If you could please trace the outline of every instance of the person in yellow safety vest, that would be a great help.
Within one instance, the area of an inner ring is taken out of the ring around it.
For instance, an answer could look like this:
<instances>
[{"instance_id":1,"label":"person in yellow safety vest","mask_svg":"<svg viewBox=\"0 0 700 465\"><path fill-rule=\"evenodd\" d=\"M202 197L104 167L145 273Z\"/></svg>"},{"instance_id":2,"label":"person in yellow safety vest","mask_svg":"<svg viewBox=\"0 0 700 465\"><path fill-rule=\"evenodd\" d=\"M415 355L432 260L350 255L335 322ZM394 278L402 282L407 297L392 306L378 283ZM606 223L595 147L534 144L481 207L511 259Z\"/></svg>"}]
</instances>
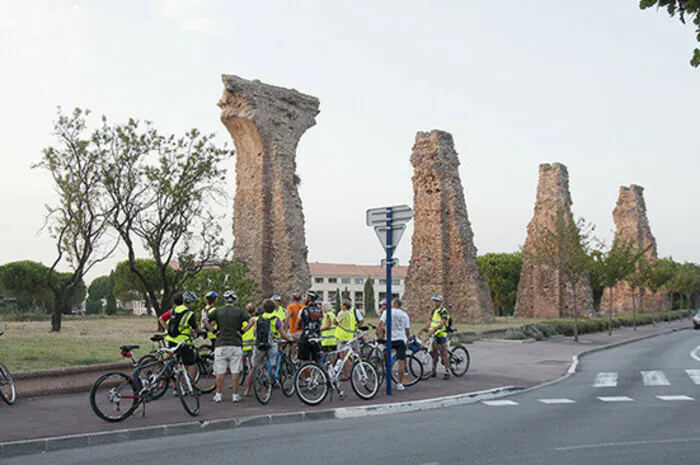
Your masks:
<instances>
[{"instance_id":1,"label":"person in yellow safety vest","mask_svg":"<svg viewBox=\"0 0 700 465\"><path fill-rule=\"evenodd\" d=\"M252 361L252 353L255 340L254 325L251 325L248 330L242 334L242 347L243 353L242 362L244 371L248 376L246 389L244 393L244 397L247 397L251 395L252 382L253 378ZM246 307L246 311L251 317L251 322L256 322L258 317L255 316L256 310L255 306L250 302Z\"/></svg>"},{"instance_id":2,"label":"person in yellow safety vest","mask_svg":"<svg viewBox=\"0 0 700 465\"><path fill-rule=\"evenodd\" d=\"M204 321L207 317L209 311L214 309L216 307L214 305L218 297L218 293L215 291L209 291L205 296L206 303L205 307L202 312L201 323L204 328ZM218 332L218 324L212 320L209 325L215 330L207 332L207 336L210 342L212 347L212 352L215 348L216 343L216 339Z\"/></svg>"},{"instance_id":3,"label":"person in yellow safety vest","mask_svg":"<svg viewBox=\"0 0 700 465\"><path fill-rule=\"evenodd\" d=\"M437 350L439 349L445 370L444 379L447 380L450 378L449 363L447 349L447 335L446 326L450 316L449 311L443 306L444 300L441 295L433 295L431 299L435 303L435 308L431 315L431 319L419 332L419 334L424 331L428 331L428 338L434 337L436 344L432 345L433 371L430 377L435 377L438 357Z\"/></svg>"},{"instance_id":4,"label":"person in yellow safety vest","mask_svg":"<svg viewBox=\"0 0 700 465\"><path fill-rule=\"evenodd\" d=\"M354 337L357 325L357 320L350 301L347 299L343 299L341 306L341 310L338 314L335 320L336 330L336 338L338 344L351 340Z\"/></svg>"},{"instance_id":5,"label":"person in yellow safety vest","mask_svg":"<svg viewBox=\"0 0 700 465\"><path fill-rule=\"evenodd\" d=\"M197 300L197 296L191 291L187 291L183 294L176 294L173 298L173 302L175 307L170 313L170 319L175 318L179 318L178 331L178 335L174 337L166 334L165 339L168 343L169 347L174 347L182 341L189 341L179 351L179 356L186 367L190 379L194 380L196 376L196 355L189 339L191 334L206 334L206 330L200 328L192 310L191 310ZM164 328L168 328L168 324L161 316L159 319L161 324Z\"/></svg>"},{"instance_id":6,"label":"person in yellow safety vest","mask_svg":"<svg viewBox=\"0 0 700 465\"><path fill-rule=\"evenodd\" d=\"M331 306L325 305L323 309L324 314L322 322L321 333L322 340L321 345L324 352L331 352L337 348L336 332L337 326L335 323L336 316Z\"/></svg>"},{"instance_id":7,"label":"person in yellow safety vest","mask_svg":"<svg viewBox=\"0 0 700 465\"><path fill-rule=\"evenodd\" d=\"M274 312L278 318L284 326L285 331L289 331L289 329L286 325L287 323L286 312L285 308L281 304L281 297L278 295L274 295L270 298L275 304L278 308Z\"/></svg>"}]
</instances>

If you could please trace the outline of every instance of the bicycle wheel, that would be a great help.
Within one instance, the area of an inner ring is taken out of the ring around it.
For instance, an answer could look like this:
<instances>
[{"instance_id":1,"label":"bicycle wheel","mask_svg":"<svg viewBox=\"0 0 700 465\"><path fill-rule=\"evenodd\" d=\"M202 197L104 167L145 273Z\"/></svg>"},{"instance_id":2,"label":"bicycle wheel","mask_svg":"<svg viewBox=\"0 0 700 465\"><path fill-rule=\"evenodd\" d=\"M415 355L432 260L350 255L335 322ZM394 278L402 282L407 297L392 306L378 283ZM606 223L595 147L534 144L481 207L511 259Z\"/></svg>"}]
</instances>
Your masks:
<instances>
[{"instance_id":1,"label":"bicycle wheel","mask_svg":"<svg viewBox=\"0 0 700 465\"><path fill-rule=\"evenodd\" d=\"M196 364L199 372L199 376L195 384L201 393L210 393L214 391L216 386L216 377L213 370L214 360L214 353L210 352L202 354L201 351Z\"/></svg>"},{"instance_id":2,"label":"bicycle wheel","mask_svg":"<svg viewBox=\"0 0 700 465\"><path fill-rule=\"evenodd\" d=\"M367 361L373 357L374 353L374 348L371 344L367 343L363 343L361 347L359 352L360 354L360 358Z\"/></svg>"},{"instance_id":3,"label":"bicycle wheel","mask_svg":"<svg viewBox=\"0 0 700 465\"><path fill-rule=\"evenodd\" d=\"M177 391L178 391L180 401L185 411L191 416L197 416L200 409L199 391L190 380L188 375L183 367L181 372L177 373L175 378Z\"/></svg>"},{"instance_id":4,"label":"bicycle wheel","mask_svg":"<svg viewBox=\"0 0 700 465\"><path fill-rule=\"evenodd\" d=\"M7 368L4 364L0 363L0 396L8 405L12 405L16 399L16 392L13 378L11 374Z\"/></svg>"},{"instance_id":5,"label":"bicycle wheel","mask_svg":"<svg viewBox=\"0 0 700 465\"><path fill-rule=\"evenodd\" d=\"M294 377L294 384L296 393L299 399L304 403L311 406L319 405L326 397L328 393L328 380L325 371L313 362L308 362L301 365Z\"/></svg>"},{"instance_id":6,"label":"bicycle wheel","mask_svg":"<svg viewBox=\"0 0 700 465\"><path fill-rule=\"evenodd\" d=\"M259 402L264 405L268 403L271 399L272 387L270 368L269 362L264 357L263 363L259 366L254 368L253 377L254 375L253 385L253 389L256 397Z\"/></svg>"},{"instance_id":7,"label":"bicycle wheel","mask_svg":"<svg viewBox=\"0 0 700 465\"><path fill-rule=\"evenodd\" d=\"M422 365L423 371L422 379L425 380L429 378L434 370L435 364L432 354L425 348L422 348L413 354L416 358Z\"/></svg>"},{"instance_id":8,"label":"bicycle wheel","mask_svg":"<svg viewBox=\"0 0 700 465\"><path fill-rule=\"evenodd\" d=\"M135 410L139 404L138 390L133 381L130 377L123 373L113 372L102 376L93 384L89 395L91 408L96 415L103 420L110 422L119 422L129 417Z\"/></svg>"},{"instance_id":9,"label":"bicycle wheel","mask_svg":"<svg viewBox=\"0 0 700 465\"><path fill-rule=\"evenodd\" d=\"M293 365L284 357L280 363L279 374L279 382L281 386L283 394L287 397L290 397L294 395L295 389L294 376L296 371Z\"/></svg>"},{"instance_id":10,"label":"bicycle wheel","mask_svg":"<svg viewBox=\"0 0 700 465\"><path fill-rule=\"evenodd\" d=\"M250 369L249 367L250 363L250 357L252 357L252 352L251 355L247 356L246 359L245 363L242 362L242 368L239 374L239 377L238 382L239 386L243 386L248 375L249 375Z\"/></svg>"},{"instance_id":11,"label":"bicycle wheel","mask_svg":"<svg viewBox=\"0 0 700 465\"><path fill-rule=\"evenodd\" d=\"M406 386L412 386L422 379L423 375L423 367L420 361L412 354L407 354L403 379L401 382ZM398 372L398 360L395 360L392 364L392 374L391 372L392 379L395 383L399 383Z\"/></svg>"},{"instance_id":12,"label":"bicycle wheel","mask_svg":"<svg viewBox=\"0 0 700 465\"><path fill-rule=\"evenodd\" d=\"M381 387L385 379L384 360L385 359L374 356L369 360L367 362L373 366L377 374L378 378L378 382Z\"/></svg>"},{"instance_id":13,"label":"bicycle wheel","mask_svg":"<svg viewBox=\"0 0 700 465\"><path fill-rule=\"evenodd\" d=\"M451 348L449 355L450 370L454 376L461 377L468 371L470 363L470 357L468 352L466 348L460 345Z\"/></svg>"},{"instance_id":14,"label":"bicycle wheel","mask_svg":"<svg viewBox=\"0 0 700 465\"><path fill-rule=\"evenodd\" d=\"M373 365L365 361L354 362L352 369L350 379L350 383L354 392L361 398L365 400L369 400L376 396L380 386L378 375Z\"/></svg>"}]
</instances>

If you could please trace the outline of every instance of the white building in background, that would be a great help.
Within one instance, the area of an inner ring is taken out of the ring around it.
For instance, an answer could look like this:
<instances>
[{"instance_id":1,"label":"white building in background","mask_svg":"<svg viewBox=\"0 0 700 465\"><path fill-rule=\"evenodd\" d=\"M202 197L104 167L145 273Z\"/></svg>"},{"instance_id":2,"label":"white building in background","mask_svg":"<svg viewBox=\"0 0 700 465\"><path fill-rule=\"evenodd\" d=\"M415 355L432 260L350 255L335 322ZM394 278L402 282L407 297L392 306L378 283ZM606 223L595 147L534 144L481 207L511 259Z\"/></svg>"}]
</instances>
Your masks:
<instances>
[{"instance_id":1,"label":"white building in background","mask_svg":"<svg viewBox=\"0 0 700 465\"><path fill-rule=\"evenodd\" d=\"M386 270L380 266L345 264L337 264L313 262L309 263L311 275L311 288L318 292L323 302L333 302L336 298L336 293L339 289L343 297L350 299L359 309L363 309L365 280L370 276L374 281L375 302L377 303L386 296ZM405 281L408 267L404 266L392 267L392 296L402 298L404 293Z\"/></svg>"}]
</instances>

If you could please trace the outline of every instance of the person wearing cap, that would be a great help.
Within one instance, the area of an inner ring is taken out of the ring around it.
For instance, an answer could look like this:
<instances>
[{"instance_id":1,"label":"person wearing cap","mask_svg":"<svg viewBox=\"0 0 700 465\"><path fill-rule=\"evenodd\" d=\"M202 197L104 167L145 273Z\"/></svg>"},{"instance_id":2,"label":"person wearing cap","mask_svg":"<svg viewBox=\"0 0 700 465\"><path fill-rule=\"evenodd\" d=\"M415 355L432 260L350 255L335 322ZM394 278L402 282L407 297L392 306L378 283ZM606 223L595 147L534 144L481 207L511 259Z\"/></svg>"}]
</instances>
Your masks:
<instances>
[{"instance_id":1,"label":"person wearing cap","mask_svg":"<svg viewBox=\"0 0 700 465\"><path fill-rule=\"evenodd\" d=\"M274 295L270 298L275 304L277 308L273 313L276 315L279 320L283 325L285 331L288 331L286 312L285 308L281 304L281 297L278 295Z\"/></svg>"},{"instance_id":2,"label":"person wearing cap","mask_svg":"<svg viewBox=\"0 0 700 465\"><path fill-rule=\"evenodd\" d=\"M205 327L204 322L205 316L212 310L216 307L214 305L218 297L218 293L215 291L211 291L205 294L206 305L202 311L201 320L201 325ZM208 332L207 335L213 350L215 349L217 333L218 333L218 327L216 322L211 322L210 326L211 326L213 330Z\"/></svg>"},{"instance_id":3,"label":"person wearing cap","mask_svg":"<svg viewBox=\"0 0 700 465\"><path fill-rule=\"evenodd\" d=\"M446 329L447 323L450 318L449 311L443 306L444 300L441 295L433 295L431 299L435 307L431 315L431 319L419 332L419 334L424 331L428 331L428 338L435 337L435 343L432 347L433 353L433 371L430 377L436 377L436 372L438 355L437 350L439 348L445 370L444 379L448 380L450 376L449 371L449 363L447 349L447 333Z\"/></svg>"},{"instance_id":4,"label":"person wearing cap","mask_svg":"<svg viewBox=\"0 0 700 465\"><path fill-rule=\"evenodd\" d=\"M224 379L228 368L232 374L233 382L233 394L232 399L234 403L240 402L241 398L238 392L239 385L238 381L242 367L242 334L241 330L251 317L248 313L236 305L237 296L234 291L229 290L224 293L224 305L208 312L204 320L205 326L211 331L211 322L217 323L219 330L217 341L217 346L214 352L215 357L213 369L216 376L216 393L213 399L216 403L222 402L222 392Z\"/></svg>"},{"instance_id":5,"label":"person wearing cap","mask_svg":"<svg viewBox=\"0 0 700 465\"><path fill-rule=\"evenodd\" d=\"M386 311L386 307L387 301L386 299L382 299L379 303L378 315L380 318L385 311Z\"/></svg>"}]
</instances>

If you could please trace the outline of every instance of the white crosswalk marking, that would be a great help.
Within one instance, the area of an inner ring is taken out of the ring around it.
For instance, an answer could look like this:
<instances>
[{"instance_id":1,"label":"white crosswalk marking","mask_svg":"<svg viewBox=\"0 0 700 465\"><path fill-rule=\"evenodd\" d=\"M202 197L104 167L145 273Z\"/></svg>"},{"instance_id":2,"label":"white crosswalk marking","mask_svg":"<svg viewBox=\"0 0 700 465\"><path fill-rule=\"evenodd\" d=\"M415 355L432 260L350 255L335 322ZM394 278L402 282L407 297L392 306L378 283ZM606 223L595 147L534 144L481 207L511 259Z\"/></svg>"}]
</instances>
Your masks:
<instances>
[{"instance_id":1,"label":"white crosswalk marking","mask_svg":"<svg viewBox=\"0 0 700 465\"><path fill-rule=\"evenodd\" d=\"M598 397L598 399L604 402L632 402L633 400L632 398L625 396L611 396L607 397Z\"/></svg>"},{"instance_id":2,"label":"white crosswalk marking","mask_svg":"<svg viewBox=\"0 0 700 465\"><path fill-rule=\"evenodd\" d=\"M617 386L617 382L618 376L617 372L601 372L596 375L596 379L593 387L599 388L602 387L613 387Z\"/></svg>"},{"instance_id":3,"label":"white crosswalk marking","mask_svg":"<svg viewBox=\"0 0 700 465\"><path fill-rule=\"evenodd\" d=\"M556 398L552 399L539 399L539 403L540 402L544 404L570 404L575 403L575 401L570 399L564 398Z\"/></svg>"},{"instance_id":4,"label":"white crosswalk marking","mask_svg":"<svg viewBox=\"0 0 700 465\"><path fill-rule=\"evenodd\" d=\"M685 370L688 375L695 384L700 384L700 370L694 369L688 369L686 370Z\"/></svg>"},{"instance_id":5,"label":"white crosswalk marking","mask_svg":"<svg viewBox=\"0 0 700 465\"><path fill-rule=\"evenodd\" d=\"M491 406L515 406L519 405L519 403L511 400L493 400L489 401L482 401L483 404Z\"/></svg>"},{"instance_id":6,"label":"white crosswalk marking","mask_svg":"<svg viewBox=\"0 0 700 465\"><path fill-rule=\"evenodd\" d=\"M666 386L670 385L670 383L663 371L641 371L643 382L645 386Z\"/></svg>"},{"instance_id":7,"label":"white crosswalk marking","mask_svg":"<svg viewBox=\"0 0 700 465\"><path fill-rule=\"evenodd\" d=\"M668 401L692 401L695 399L694 398L684 395L657 395L656 397L661 400Z\"/></svg>"}]
</instances>

